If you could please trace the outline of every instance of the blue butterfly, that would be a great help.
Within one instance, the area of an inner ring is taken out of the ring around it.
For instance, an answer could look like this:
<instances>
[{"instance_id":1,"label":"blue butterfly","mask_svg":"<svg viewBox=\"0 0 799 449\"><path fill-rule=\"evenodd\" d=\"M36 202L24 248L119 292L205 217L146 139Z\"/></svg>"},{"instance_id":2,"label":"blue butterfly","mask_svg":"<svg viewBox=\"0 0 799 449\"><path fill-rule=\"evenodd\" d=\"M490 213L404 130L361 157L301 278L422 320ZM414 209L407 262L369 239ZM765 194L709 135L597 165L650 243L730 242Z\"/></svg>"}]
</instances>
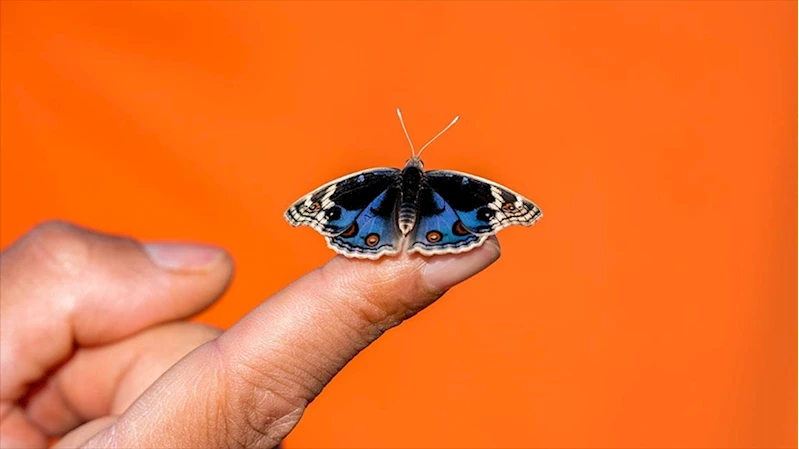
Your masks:
<instances>
[{"instance_id":1,"label":"blue butterfly","mask_svg":"<svg viewBox=\"0 0 799 449\"><path fill-rule=\"evenodd\" d=\"M354 173L328 183L297 200L283 215L292 226L308 225L324 235L330 248L348 257L377 259L384 255L394 255L405 247L408 251L429 255L465 252L481 245L491 235L506 227L517 224L529 227L543 216L542 211L531 201L503 186L470 174L444 170L424 171L421 156L422 151L455 123L459 117L455 119L416 153L398 108L398 115L413 154L402 170L394 168L375 168Z\"/></svg>"}]
</instances>

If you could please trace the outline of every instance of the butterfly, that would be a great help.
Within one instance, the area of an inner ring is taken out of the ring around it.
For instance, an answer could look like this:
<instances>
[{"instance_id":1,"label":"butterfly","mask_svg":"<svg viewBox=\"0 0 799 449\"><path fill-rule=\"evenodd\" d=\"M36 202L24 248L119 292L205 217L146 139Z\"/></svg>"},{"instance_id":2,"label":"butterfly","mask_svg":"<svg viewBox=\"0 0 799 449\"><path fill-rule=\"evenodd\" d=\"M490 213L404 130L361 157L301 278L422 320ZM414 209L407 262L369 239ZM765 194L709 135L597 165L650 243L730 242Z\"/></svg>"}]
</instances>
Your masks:
<instances>
[{"instance_id":1,"label":"butterfly","mask_svg":"<svg viewBox=\"0 0 799 449\"><path fill-rule=\"evenodd\" d=\"M396 110L413 154L403 169L391 168L376 168L359 171L327 183L294 202L283 215L292 226L308 225L325 236L329 248L347 257L377 259L385 255L393 255L404 249L427 256L465 252L482 245L488 237L511 225L530 226L543 217L541 209L528 199L497 183L469 174L446 170L424 171L424 165L420 157L424 149L458 121L457 117L416 153L404 122L401 111Z\"/></svg>"}]
</instances>

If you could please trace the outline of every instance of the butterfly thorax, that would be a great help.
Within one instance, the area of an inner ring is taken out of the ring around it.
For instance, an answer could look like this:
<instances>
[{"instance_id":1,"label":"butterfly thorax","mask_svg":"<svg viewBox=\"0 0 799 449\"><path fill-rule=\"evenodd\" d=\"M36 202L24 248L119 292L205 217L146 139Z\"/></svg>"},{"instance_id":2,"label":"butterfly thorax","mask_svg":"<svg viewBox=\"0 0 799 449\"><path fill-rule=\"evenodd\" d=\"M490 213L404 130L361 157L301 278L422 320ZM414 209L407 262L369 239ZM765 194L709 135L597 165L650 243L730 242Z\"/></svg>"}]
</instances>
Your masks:
<instances>
[{"instance_id":1,"label":"butterfly thorax","mask_svg":"<svg viewBox=\"0 0 799 449\"><path fill-rule=\"evenodd\" d=\"M398 202L397 217L398 226L403 235L407 235L414 227L416 223L418 210L417 204L423 177L423 164L420 158L413 157L409 159L400 176L400 197Z\"/></svg>"}]
</instances>

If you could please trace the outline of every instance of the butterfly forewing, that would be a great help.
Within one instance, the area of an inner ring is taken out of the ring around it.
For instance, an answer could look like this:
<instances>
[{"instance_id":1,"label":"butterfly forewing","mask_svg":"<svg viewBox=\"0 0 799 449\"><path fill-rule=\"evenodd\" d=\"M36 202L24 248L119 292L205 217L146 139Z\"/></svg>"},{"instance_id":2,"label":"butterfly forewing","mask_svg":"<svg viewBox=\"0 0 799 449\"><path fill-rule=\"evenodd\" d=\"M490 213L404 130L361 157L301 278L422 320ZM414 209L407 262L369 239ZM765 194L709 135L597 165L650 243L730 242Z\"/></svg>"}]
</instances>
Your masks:
<instances>
[{"instance_id":1,"label":"butterfly forewing","mask_svg":"<svg viewBox=\"0 0 799 449\"><path fill-rule=\"evenodd\" d=\"M400 170L393 168L376 168L354 173L326 184L306 195L294 203L285 213L285 217L292 226L308 225L326 236L335 236L348 230L355 222L359 214L382 193L390 186L396 182Z\"/></svg>"},{"instance_id":2,"label":"butterfly forewing","mask_svg":"<svg viewBox=\"0 0 799 449\"><path fill-rule=\"evenodd\" d=\"M491 181L469 174L444 170L433 170L425 173L425 179L428 185L446 201L453 209L467 230L477 234L492 234L508 226L516 224L530 226L540 219L543 215L540 209L531 201L505 187Z\"/></svg>"}]
</instances>

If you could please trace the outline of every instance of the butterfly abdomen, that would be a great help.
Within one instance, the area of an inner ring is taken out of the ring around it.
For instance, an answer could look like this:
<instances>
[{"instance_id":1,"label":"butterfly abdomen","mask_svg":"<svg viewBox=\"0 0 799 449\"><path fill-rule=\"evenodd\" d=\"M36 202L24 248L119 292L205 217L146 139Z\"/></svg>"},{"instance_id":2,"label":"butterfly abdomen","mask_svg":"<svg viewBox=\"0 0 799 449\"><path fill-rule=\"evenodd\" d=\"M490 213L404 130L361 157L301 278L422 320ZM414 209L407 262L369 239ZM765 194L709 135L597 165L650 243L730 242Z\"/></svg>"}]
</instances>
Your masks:
<instances>
[{"instance_id":1,"label":"butterfly abdomen","mask_svg":"<svg viewBox=\"0 0 799 449\"><path fill-rule=\"evenodd\" d=\"M422 170L418 167L412 164L408 164L403 170L401 174L401 194L397 214L397 221L399 228L403 235L407 235L414 227L417 221L418 207L418 200L423 174Z\"/></svg>"},{"instance_id":2,"label":"butterfly abdomen","mask_svg":"<svg viewBox=\"0 0 799 449\"><path fill-rule=\"evenodd\" d=\"M416 220L416 211L414 206L407 204L401 204L398 214L398 224L401 231L403 235L407 235L413 228L415 224Z\"/></svg>"}]
</instances>

